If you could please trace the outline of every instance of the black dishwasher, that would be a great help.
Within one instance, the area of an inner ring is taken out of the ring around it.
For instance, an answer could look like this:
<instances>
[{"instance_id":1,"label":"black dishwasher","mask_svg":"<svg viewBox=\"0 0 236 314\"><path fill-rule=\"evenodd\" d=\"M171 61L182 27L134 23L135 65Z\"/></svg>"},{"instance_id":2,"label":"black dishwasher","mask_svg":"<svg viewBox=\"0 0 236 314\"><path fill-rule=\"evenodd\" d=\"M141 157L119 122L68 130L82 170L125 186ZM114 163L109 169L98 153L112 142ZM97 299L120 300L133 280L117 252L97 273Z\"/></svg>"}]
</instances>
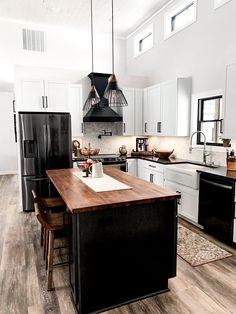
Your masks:
<instances>
[{"instance_id":1,"label":"black dishwasher","mask_svg":"<svg viewBox=\"0 0 236 314\"><path fill-rule=\"evenodd\" d=\"M234 181L224 178L218 176L205 173L201 173L200 176L199 206L199 224L203 226L205 231L213 235L220 240L228 242L232 242L233 238L233 232L234 210L235 206L234 201L234 190L235 192Z\"/></svg>"}]
</instances>

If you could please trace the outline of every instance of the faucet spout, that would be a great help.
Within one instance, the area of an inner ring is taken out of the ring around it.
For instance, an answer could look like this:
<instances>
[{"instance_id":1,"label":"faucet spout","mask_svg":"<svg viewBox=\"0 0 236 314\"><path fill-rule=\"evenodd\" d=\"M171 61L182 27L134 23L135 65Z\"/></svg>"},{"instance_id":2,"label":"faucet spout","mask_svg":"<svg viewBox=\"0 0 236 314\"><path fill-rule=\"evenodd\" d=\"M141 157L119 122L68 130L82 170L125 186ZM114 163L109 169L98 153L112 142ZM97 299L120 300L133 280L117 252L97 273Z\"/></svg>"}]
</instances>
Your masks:
<instances>
[{"instance_id":1,"label":"faucet spout","mask_svg":"<svg viewBox=\"0 0 236 314\"><path fill-rule=\"evenodd\" d=\"M201 131L197 131L193 132L190 138L189 151L189 153L191 153L193 149L192 143L193 137L196 134L202 134L204 138L203 154L203 162L206 163L206 158L208 155L206 149L206 135Z\"/></svg>"}]
</instances>

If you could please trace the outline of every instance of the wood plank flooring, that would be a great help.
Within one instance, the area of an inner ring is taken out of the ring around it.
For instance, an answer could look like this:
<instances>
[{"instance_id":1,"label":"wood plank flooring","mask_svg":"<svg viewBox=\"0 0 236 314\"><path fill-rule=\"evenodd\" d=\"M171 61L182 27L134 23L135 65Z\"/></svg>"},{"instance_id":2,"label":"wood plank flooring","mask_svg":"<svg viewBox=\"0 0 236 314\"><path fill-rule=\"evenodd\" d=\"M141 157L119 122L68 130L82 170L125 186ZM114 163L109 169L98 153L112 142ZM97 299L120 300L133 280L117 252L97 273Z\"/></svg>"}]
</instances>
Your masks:
<instances>
[{"instance_id":1,"label":"wood plank flooring","mask_svg":"<svg viewBox=\"0 0 236 314\"><path fill-rule=\"evenodd\" d=\"M33 213L24 213L19 210L18 177L14 175L0 176L0 300L0 314L16 314L40 314L44 313L61 314L76 314L71 297L68 276L68 266L54 267L54 280L55 290L50 292L46 291L46 275L42 249L40 245L40 228ZM192 313L197 314L220 313L236 313L236 249L215 241L234 255L231 257L200 266L194 268L179 257L177 277L169 281L170 292L127 305L113 310L107 311L106 314L147 314L151 313L170 314L183 314ZM191 228L200 234L204 233L192 225ZM203 234L207 239L212 240L210 236ZM190 226L187 222L183 222L186 226Z\"/></svg>"}]
</instances>

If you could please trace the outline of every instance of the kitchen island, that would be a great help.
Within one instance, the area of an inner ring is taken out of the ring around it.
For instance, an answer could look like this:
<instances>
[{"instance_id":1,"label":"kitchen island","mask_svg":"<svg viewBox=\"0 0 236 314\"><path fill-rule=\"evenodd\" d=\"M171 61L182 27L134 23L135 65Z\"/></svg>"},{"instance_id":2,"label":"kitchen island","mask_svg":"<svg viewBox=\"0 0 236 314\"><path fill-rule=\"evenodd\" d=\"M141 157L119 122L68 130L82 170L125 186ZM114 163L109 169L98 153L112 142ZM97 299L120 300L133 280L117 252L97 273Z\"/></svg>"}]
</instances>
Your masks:
<instances>
[{"instance_id":1,"label":"kitchen island","mask_svg":"<svg viewBox=\"0 0 236 314\"><path fill-rule=\"evenodd\" d=\"M71 218L71 237L70 280L75 304L79 314L96 313L160 293L168 291L168 279L176 276L177 215L177 200L179 195L110 167L104 167L105 174L131 187L131 189L96 193L85 184L75 175L79 170L75 169L47 170L48 176L67 205Z\"/></svg>"}]
</instances>

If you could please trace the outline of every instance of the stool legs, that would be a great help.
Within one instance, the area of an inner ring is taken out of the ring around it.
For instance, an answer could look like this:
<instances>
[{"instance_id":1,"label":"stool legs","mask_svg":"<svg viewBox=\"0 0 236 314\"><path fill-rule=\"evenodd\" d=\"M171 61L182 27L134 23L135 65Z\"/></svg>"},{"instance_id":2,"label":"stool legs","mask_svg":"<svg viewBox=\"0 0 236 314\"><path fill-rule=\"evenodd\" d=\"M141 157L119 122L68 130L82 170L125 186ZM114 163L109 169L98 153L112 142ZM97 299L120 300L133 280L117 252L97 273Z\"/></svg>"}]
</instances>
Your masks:
<instances>
[{"instance_id":1,"label":"stool legs","mask_svg":"<svg viewBox=\"0 0 236 314\"><path fill-rule=\"evenodd\" d=\"M47 272L47 278L48 290L51 290L52 288L52 279L53 267L53 263L54 245L54 231L49 230L51 231L47 232L49 233L48 243L49 241L48 248L48 255Z\"/></svg>"}]
</instances>

